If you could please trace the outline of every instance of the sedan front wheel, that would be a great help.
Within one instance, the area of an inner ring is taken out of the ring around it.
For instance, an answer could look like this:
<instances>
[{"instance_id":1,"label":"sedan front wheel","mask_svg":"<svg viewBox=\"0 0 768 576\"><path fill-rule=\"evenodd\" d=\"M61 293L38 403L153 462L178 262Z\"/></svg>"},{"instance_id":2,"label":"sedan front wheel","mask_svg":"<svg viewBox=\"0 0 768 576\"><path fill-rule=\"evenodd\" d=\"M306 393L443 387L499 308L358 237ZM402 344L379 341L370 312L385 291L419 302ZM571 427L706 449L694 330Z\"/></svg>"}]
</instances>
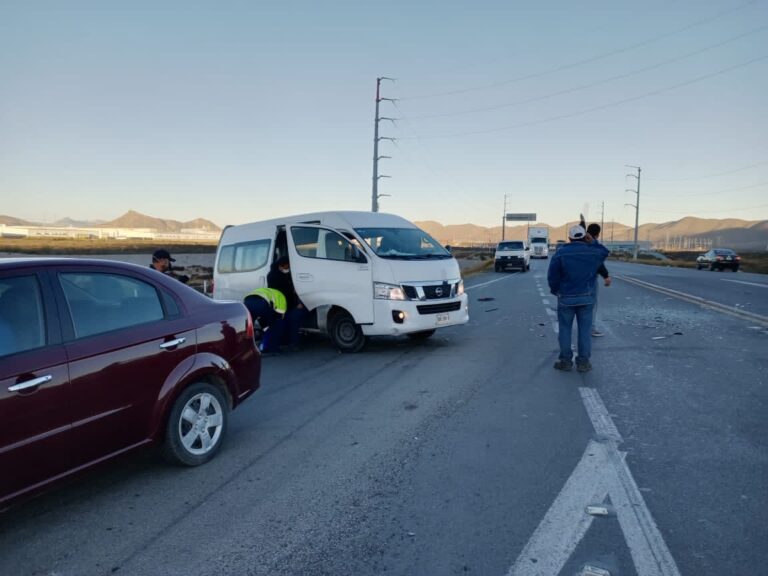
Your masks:
<instances>
[{"instance_id":1,"label":"sedan front wheel","mask_svg":"<svg viewBox=\"0 0 768 576\"><path fill-rule=\"evenodd\" d=\"M228 421L228 404L222 392L215 386L207 382L198 382L190 386L182 392L173 405L166 428L165 455L173 463L189 466L197 466L210 460L220 448L223 441Z\"/></svg>"}]
</instances>

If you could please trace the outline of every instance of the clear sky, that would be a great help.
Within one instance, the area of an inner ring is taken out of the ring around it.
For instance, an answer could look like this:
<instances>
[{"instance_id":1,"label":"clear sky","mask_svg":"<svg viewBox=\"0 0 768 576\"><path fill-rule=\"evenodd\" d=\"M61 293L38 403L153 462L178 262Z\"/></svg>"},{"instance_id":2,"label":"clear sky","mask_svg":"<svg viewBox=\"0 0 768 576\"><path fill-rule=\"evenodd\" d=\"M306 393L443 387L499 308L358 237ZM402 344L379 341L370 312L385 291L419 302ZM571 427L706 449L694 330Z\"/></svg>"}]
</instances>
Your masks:
<instances>
[{"instance_id":1,"label":"clear sky","mask_svg":"<svg viewBox=\"0 0 768 576\"><path fill-rule=\"evenodd\" d=\"M642 165L640 222L662 222L686 216L767 219L768 209L768 2L732 0L580 0L483 0L207 1L133 0L129 2L0 0L0 213L47 222L60 218L113 219L129 209L178 220L206 217L221 225L316 210L370 209L375 82L378 75L398 78L383 85L382 95L400 100L381 104L382 115L400 119L393 125L382 121L382 134L399 140L381 142L381 172L393 178L380 180L381 209L416 220L499 225L506 193L508 212L536 212L540 220L559 226L586 208L588 218L597 220L604 201L606 220L633 223L633 180L624 164Z\"/></svg>"}]
</instances>

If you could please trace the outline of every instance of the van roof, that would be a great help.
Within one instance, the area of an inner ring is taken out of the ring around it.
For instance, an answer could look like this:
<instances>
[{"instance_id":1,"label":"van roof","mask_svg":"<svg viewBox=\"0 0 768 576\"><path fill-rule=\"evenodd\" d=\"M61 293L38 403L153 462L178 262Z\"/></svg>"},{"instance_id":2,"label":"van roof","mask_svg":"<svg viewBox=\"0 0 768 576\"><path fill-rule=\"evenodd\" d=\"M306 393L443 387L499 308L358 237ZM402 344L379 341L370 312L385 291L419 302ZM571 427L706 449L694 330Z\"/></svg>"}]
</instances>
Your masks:
<instances>
[{"instance_id":1,"label":"van roof","mask_svg":"<svg viewBox=\"0 0 768 576\"><path fill-rule=\"evenodd\" d=\"M380 227L417 228L414 224L402 217L392 214L361 211L327 211L287 216L268 220L226 227L222 234L221 242L226 238L229 242L252 238L252 234L264 228L269 228L292 223L311 223L325 225L335 228L343 228L352 229L357 228Z\"/></svg>"}]
</instances>

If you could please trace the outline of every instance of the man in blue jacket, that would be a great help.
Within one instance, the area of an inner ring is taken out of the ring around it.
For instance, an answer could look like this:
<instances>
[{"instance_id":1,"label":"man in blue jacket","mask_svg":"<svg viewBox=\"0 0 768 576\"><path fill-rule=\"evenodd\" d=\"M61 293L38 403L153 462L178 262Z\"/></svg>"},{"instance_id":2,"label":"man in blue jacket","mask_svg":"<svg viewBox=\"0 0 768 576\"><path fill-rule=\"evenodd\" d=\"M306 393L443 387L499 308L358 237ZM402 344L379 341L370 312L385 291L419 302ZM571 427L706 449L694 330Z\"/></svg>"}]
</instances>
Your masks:
<instances>
[{"instance_id":1,"label":"man in blue jacket","mask_svg":"<svg viewBox=\"0 0 768 576\"><path fill-rule=\"evenodd\" d=\"M573 366L573 356L571 346L573 321L576 317L578 329L578 352L576 363L578 372L586 372L590 370L592 314L595 298L597 271L610 253L603 245L593 241L582 226L576 225L570 228L568 232L570 243L564 245L556 251L550 263L548 273L548 282L551 293L558 297L558 314L560 355L553 368L569 372Z\"/></svg>"}]
</instances>

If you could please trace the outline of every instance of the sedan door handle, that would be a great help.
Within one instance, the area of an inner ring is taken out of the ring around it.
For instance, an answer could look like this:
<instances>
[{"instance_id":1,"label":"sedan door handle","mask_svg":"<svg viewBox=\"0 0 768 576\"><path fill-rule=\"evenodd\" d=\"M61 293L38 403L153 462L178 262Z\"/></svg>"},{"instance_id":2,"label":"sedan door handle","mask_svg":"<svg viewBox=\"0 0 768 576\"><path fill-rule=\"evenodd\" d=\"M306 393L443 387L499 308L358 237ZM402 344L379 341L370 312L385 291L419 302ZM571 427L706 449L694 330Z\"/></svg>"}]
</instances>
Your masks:
<instances>
[{"instance_id":1,"label":"sedan door handle","mask_svg":"<svg viewBox=\"0 0 768 576\"><path fill-rule=\"evenodd\" d=\"M8 392L14 392L22 390L36 387L51 381L53 376L47 375L13 385L8 387Z\"/></svg>"},{"instance_id":2,"label":"sedan door handle","mask_svg":"<svg viewBox=\"0 0 768 576\"><path fill-rule=\"evenodd\" d=\"M184 343L186 339L184 337L180 337L180 338L175 339L164 343L160 345L160 348L165 350L173 348L179 346L179 345Z\"/></svg>"},{"instance_id":3,"label":"sedan door handle","mask_svg":"<svg viewBox=\"0 0 768 576\"><path fill-rule=\"evenodd\" d=\"M313 275L309 273L299 273L297 276L299 280L304 281L312 281L313 279Z\"/></svg>"}]
</instances>

